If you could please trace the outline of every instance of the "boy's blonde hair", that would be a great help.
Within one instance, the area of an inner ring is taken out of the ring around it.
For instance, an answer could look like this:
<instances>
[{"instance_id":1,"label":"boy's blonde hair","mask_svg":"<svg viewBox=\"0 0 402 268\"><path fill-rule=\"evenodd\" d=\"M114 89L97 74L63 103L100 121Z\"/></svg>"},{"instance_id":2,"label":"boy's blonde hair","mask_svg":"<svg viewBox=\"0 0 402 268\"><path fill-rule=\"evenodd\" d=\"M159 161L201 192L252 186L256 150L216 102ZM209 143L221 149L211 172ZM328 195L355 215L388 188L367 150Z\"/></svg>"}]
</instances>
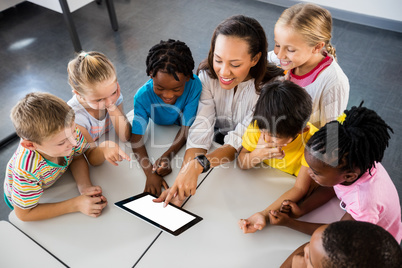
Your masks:
<instances>
[{"instance_id":1,"label":"boy's blonde hair","mask_svg":"<svg viewBox=\"0 0 402 268\"><path fill-rule=\"evenodd\" d=\"M282 13L277 22L276 25L290 26L294 32L301 34L309 46L314 46L321 42L325 42L325 50L336 59L336 51L330 42L332 35L332 16L328 10L317 5L308 3L302 3L291 6Z\"/></svg>"},{"instance_id":2,"label":"boy's blonde hair","mask_svg":"<svg viewBox=\"0 0 402 268\"><path fill-rule=\"evenodd\" d=\"M91 90L91 86L109 79L116 76L115 68L111 61L103 54L95 51L89 52L81 52L75 59L71 60L68 64L67 70L68 74L68 81L73 90L77 91L81 95L85 95L85 93Z\"/></svg>"},{"instance_id":3,"label":"boy's blonde hair","mask_svg":"<svg viewBox=\"0 0 402 268\"><path fill-rule=\"evenodd\" d=\"M45 139L63 130L64 128L69 127L73 124L75 116L73 109L63 100L51 94L42 92L35 92L28 94L22 99L12 108L10 116L16 130L17 135L21 138L27 140L40 144Z\"/></svg>"}]
</instances>

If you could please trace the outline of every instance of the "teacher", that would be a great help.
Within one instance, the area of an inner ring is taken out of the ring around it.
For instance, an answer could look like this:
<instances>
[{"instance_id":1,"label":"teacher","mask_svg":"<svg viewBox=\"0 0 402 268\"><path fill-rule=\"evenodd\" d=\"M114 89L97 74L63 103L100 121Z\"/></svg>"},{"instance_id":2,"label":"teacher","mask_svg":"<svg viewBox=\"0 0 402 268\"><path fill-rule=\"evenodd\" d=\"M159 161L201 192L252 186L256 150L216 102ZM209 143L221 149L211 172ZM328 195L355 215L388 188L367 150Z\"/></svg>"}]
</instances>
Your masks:
<instances>
[{"instance_id":1,"label":"teacher","mask_svg":"<svg viewBox=\"0 0 402 268\"><path fill-rule=\"evenodd\" d=\"M182 167L172 187L164 191L159 198L154 201L159 202L165 201L165 206L175 197L175 202L181 203L187 197L196 193L197 182L198 176L212 168L234 160L241 147L242 137L252 118L252 113L258 98L261 84L283 75L283 70L267 63L267 49L268 45L265 33L259 22L252 18L240 15L236 15L228 18L219 24L213 33L210 50L207 58L200 63L197 73L202 83L202 90L198 108L196 118L189 131L186 150ZM213 140L223 145L212 152L208 152Z\"/></svg>"}]
</instances>

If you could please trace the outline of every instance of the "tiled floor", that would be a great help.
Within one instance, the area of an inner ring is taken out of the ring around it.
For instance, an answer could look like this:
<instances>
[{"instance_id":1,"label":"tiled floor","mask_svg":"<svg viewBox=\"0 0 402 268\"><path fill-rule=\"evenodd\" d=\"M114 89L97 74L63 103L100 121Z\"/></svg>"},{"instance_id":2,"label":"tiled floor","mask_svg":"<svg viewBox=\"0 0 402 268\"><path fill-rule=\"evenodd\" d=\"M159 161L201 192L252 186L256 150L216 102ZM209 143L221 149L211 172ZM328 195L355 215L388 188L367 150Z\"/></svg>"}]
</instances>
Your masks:
<instances>
[{"instance_id":1,"label":"tiled floor","mask_svg":"<svg viewBox=\"0 0 402 268\"><path fill-rule=\"evenodd\" d=\"M174 1L158 0L114 0L120 28L118 32L112 31L105 4L98 5L94 2L73 13L74 19L83 49L100 51L106 54L115 64L124 97L124 104L126 112L133 109L132 98L137 89L148 79L145 73L145 59L149 48L158 42L169 38L178 39L187 43L191 49L197 66L208 53L210 40L213 30L219 22L231 15L242 14L256 18L264 26L270 46L273 50L273 27L283 8L257 1L243 0L223 0L219 1L207 0L178 0ZM66 66L69 60L74 57L74 51L62 15L30 3L26 2L0 13L0 112L1 116L0 129L0 140L14 131L8 115L14 103L28 92L35 91L47 91L57 95L67 101L71 96L71 90L67 82ZM338 61L349 78L351 86L349 106L358 105L363 99L367 107L374 109L393 127L395 133L386 152L383 162L402 197L402 175L400 169L402 124L402 91L400 79L402 75L402 34L341 21L334 19L333 43L337 50ZM4 174L6 164L17 145L16 141L0 150L0 173ZM8 219L9 209L0 200L0 219Z\"/></svg>"}]
</instances>

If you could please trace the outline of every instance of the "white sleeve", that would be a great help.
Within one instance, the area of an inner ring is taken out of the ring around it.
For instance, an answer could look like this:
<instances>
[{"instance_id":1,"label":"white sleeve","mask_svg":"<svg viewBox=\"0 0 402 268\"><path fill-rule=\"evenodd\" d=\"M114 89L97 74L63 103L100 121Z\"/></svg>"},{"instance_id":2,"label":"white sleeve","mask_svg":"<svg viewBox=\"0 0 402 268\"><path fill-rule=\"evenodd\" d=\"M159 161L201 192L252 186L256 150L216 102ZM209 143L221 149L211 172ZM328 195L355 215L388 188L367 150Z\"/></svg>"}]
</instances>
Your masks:
<instances>
[{"instance_id":1,"label":"white sleeve","mask_svg":"<svg viewBox=\"0 0 402 268\"><path fill-rule=\"evenodd\" d=\"M242 138L247 128L251 122L252 120L254 110L250 110L246 115L242 122L237 124L234 130L233 131L229 131L227 135L225 136L224 141L225 144L229 144L237 150L238 153L241 148L242 144Z\"/></svg>"},{"instance_id":2,"label":"white sleeve","mask_svg":"<svg viewBox=\"0 0 402 268\"><path fill-rule=\"evenodd\" d=\"M349 96L349 83L348 78L344 75L338 75L336 81L324 92L320 106L321 113L320 118L321 126L325 125L328 122L335 120L341 114L342 114L347 107Z\"/></svg>"},{"instance_id":3,"label":"white sleeve","mask_svg":"<svg viewBox=\"0 0 402 268\"><path fill-rule=\"evenodd\" d=\"M201 71L199 77L202 84L202 90L201 95L199 101L197 113L195 120L192 125L189 131L189 135L187 139L187 149L194 148L201 148L207 150L209 150L213 140L214 132L214 128L216 120L216 112L214 98L212 90L212 80L205 71Z\"/></svg>"}]
</instances>

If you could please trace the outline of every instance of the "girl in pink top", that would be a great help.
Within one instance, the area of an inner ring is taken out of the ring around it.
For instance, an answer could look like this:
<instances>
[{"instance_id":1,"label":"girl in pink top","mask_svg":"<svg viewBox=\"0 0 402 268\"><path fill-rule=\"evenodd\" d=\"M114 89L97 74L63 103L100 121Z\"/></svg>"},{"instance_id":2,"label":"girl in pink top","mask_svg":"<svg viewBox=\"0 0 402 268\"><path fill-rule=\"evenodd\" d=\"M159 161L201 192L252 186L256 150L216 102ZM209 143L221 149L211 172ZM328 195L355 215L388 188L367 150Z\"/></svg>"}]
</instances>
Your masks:
<instances>
[{"instance_id":1,"label":"girl in pink top","mask_svg":"<svg viewBox=\"0 0 402 268\"><path fill-rule=\"evenodd\" d=\"M322 186L333 187L340 202L340 206L346 211L341 220L352 220L369 222L380 226L393 235L399 244L402 238L401 208L397 191L392 181L383 166L379 163L382 159L390 138L389 131L393 130L373 111L361 106L353 107L333 121L327 124L312 136L306 145L305 158L310 167L309 172L312 179ZM270 211L270 223L282 225L310 234L322 224L301 222L289 217L289 215L298 215L299 206L290 200L286 200L279 211ZM310 202L315 202L311 198Z\"/></svg>"}]
</instances>

